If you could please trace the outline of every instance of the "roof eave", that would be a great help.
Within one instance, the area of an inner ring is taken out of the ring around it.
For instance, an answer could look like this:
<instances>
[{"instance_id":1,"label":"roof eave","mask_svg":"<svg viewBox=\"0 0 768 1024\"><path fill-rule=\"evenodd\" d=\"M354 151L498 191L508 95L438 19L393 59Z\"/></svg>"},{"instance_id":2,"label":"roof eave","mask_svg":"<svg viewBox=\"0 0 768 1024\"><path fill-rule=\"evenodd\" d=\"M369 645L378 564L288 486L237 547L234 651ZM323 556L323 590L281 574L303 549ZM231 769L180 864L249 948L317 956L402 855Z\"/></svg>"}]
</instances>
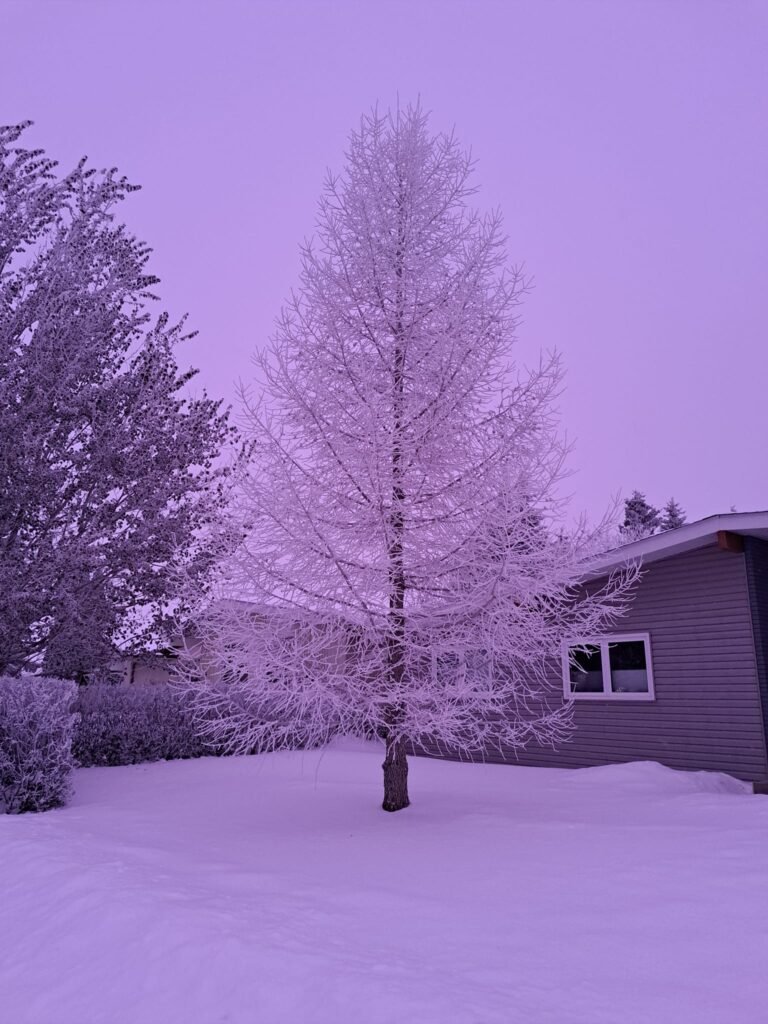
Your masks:
<instances>
[{"instance_id":1,"label":"roof eave","mask_svg":"<svg viewBox=\"0 0 768 1024\"><path fill-rule=\"evenodd\" d=\"M651 563L689 551L717 543L717 534L722 531L747 536L768 535L768 511L757 512L731 513L710 516L692 523L621 546L596 557L589 575L593 578L604 575L631 562Z\"/></svg>"}]
</instances>

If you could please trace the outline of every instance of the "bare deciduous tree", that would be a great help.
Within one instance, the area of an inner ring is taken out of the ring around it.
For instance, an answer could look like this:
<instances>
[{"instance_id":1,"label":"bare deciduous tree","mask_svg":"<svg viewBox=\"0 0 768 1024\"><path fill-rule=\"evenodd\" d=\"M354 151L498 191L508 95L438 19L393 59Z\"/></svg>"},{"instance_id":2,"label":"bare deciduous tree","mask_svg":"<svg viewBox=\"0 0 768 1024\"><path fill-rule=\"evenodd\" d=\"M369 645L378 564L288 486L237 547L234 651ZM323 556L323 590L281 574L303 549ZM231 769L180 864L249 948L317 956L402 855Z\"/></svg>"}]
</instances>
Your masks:
<instances>
[{"instance_id":1,"label":"bare deciduous tree","mask_svg":"<svg viewBox=\"0 0 768 1024\"><path fill-rule=\"evenodd\" d=\"M259 359L266 387L260 398L244 395L255 457L242 483L240 514L246 540L225 560L219 602L200 613L184 674L211 737L235 751L323 740L337 731L380 736L385 742L383 807L393 811L408 805L406 750L430 740L466 756L521 747L530 739L556 744L570 733L570 713L551 683L551 661L564 643L594 639L621 610L634 573L621 574L588 596L577 590L600 538L583 527L556 535L551 527L561 510L553 493L566 456L552 407L562 379L557 357L545 358L533 372L519 371L511 360L523 281L518 270L508 271L500 216L480 216L469 208L471 163L452 136L429 134L426 116L418 109L365 117L351 139L346 172L328 178L320 204L317 238L303 249L301 284L283 311L272 345Z\"/></svg>"}]
</instances>

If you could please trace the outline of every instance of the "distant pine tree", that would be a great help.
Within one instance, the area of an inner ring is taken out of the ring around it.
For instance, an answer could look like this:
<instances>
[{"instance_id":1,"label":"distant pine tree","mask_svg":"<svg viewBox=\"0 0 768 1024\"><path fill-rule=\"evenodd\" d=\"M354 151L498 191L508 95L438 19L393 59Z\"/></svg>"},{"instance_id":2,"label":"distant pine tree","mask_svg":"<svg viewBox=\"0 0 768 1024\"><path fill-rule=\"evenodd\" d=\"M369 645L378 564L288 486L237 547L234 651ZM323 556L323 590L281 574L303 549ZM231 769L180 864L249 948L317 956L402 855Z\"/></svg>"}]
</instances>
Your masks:
<instances>
[{"instance_id":1,"label":"distant pine tree","mask_svg":"<svg viewBox=\"0 0 768 1024\"><path fill-rule=\"evenodd\" d=\"M619 528L623 538L627 543L652 535L660 525L661 519L659 510L649 504L642 492L635 490L629 498L625 500L625 515L624 522Z\"/></svg>"},{"instance_id":2,"label":"distant pine tree","mask_svg":"<svg viewBox=\"0 0 768 1024\"><path fill-rule=\"evenodd\" d=\"M675 529L685 524L686 520L686 516L684 511L680 505L671 497L664 507L659 525L661 530L664 531Z\"/></svg>"}]
</instances>

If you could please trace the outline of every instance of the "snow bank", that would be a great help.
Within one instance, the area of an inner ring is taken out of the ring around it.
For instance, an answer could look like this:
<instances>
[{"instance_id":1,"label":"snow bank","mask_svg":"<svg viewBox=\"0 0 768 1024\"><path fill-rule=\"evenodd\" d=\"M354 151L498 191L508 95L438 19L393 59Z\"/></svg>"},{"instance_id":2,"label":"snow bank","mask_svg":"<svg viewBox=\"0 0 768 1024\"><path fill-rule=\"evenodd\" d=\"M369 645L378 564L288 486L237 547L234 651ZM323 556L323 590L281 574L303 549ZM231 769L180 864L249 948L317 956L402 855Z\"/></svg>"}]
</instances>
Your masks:
<instances>
[{"instance_id":1,"label":"snow bank","mask_svg":"<svg viewBox=\"0 0 768 1024\"><path fill-rule=\"evenodd\" d=\"M628 764L599 766L571 772L573 785L585 788L593 785L621 790L623 794L643 792L647 794L664 795L699 793L725 793L751 795L750 785L724 773L701 771L678 771L653 761L636 761Z\"/></svg>"},{"instance_id":2,"label":"snow bank","mask_svg":"<svg viewBox=\"0 0 768 1024\"><path fill-rule=\"evenodd\" d=\"M724 776L680 773L646 763L572 771L411 760L413 807L392 816L379 811L381 750L342 740L326 750L80 770L72 806L46 815L0 819L0 1019L11 1024L306 1024L409 1021L471 1024L758 1024L765 1020L764 951L768 946L764 892L768 891L768 799L744 797L745 786Z\"/></svg>"}]
</instances>

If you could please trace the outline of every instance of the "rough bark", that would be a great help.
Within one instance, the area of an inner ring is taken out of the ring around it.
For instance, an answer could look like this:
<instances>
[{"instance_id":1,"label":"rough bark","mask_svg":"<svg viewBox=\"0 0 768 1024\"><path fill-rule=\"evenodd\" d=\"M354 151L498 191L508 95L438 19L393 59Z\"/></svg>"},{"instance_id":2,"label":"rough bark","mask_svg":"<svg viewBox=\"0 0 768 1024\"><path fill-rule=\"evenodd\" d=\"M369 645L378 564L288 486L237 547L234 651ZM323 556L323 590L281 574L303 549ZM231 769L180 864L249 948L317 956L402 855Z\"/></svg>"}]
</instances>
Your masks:
<instances>
[{"instance_id":1,"label":"rough bark","mask_svg":"<svg viewBox=\"0 0 768 1024\"><path fill-rule=\"evenodd\" d=\"M382 806L385 811L393 812L409 806L408 785L408 768L405 741L401 739L391 740L387 737L385 759L382 766L384 774L384 798Z\"/></svg>"}]
</instances>

